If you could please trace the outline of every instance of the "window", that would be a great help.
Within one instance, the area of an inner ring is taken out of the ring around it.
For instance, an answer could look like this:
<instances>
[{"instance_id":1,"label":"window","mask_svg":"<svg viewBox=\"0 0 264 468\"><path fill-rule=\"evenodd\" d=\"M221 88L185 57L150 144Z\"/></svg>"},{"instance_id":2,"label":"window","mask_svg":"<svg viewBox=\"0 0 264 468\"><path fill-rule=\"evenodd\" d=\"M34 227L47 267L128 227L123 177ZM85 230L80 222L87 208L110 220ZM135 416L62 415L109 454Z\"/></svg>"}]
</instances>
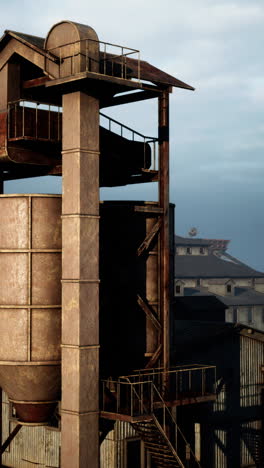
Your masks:
<instances>
[{"instance_id":1,"label":"window","mask_svg":"<svg viewBox=\"0 0 264 468\"><path fill-rule=\"evenodd\" d=\"M239 309L235 308L233 310L233 321L235 324L238 320L238 310Z\"/></svg>"},{"instance_id":2,"label":"window","mask_svg":"<svg viewBox=\"0 0 264 468\"><path fill-rule=\"evenodd\" d=\"M226 292L230 294L231 292L232 294L232 285L231 284L227 284L226 287Z\"/></svg>"},{"instance_id":3,"label":"window","mask_svg":"<svg viewBox=\"0 0 264 468\"><path fill-rule=\"evenodd\" d=\"M187 247L186 252L189 256L190 255L192 254L192 250L191 247Z\"/></svg>"},{"instance_id":4,"label":"window","mask_svg":"<svg viewBox=\"0 0 264 468\"><path fill-rule=\"evenodd\" d=\"M180 285L176 285L175 289L175 293L177 294L181 294L181 286Z\"/></svg>"},{"instance_id":5,"label":"window","mask_svg":"<svg viewBox=\"0 0 264 468\"><path fill-rule=\"evenodd\" d=\"M201 280L199 279L198 278L196 282L197 286L201 286Z\"/></svg>"},{"instance_id":6,"label":"window","mask_svg":"<svg viewBox=\"0 0 264 468\"><path fill-rule=\"evenodd\" d=\"M200 250L200 254L203 254L201 255L205 254L205 249L203 247L199 247L201 248L198 250Z\"/></svg>"}]
</instances>

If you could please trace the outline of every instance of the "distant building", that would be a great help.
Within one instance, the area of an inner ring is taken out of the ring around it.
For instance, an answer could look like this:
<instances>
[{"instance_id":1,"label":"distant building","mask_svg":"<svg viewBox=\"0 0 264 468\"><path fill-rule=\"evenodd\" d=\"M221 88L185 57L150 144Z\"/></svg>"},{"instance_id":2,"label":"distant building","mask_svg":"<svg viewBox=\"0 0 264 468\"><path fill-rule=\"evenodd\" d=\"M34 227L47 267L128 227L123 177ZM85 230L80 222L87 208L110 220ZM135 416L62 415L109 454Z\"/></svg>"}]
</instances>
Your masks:
<instances>
[{"instance_id":1,"label":"distant building","mask_svg":"<svg viewBox=\"0 0 264 468\"><path fill-rule=\"evenodd\" d=\"M179 407L177 413L177 420L185 435L193 446L203 468L229 468L248 467L263 468L264 464L263 413L263 399L264 377L263 368L264 346L264 333L246 325L217 322L207 322L205 316L201 321L185 320L174 320L174 339L171 359L172 363L182 363L187 364L195 359L198 365L205 362L216 365L216 401L191 406ZM175 311L176 318L179 307ZM198 313L199 320L202 315Z\"/></svg>"},{"instance_id":2,"label":"distant building","mask_svg":"<svg viewBox=\"0 0 264 468\"><path fill-rule=\"evenodd\" d=\"M234 257L227 253L228 240L189 238L175 236L175 269L174 296L216 295L227 307L226 316L226 322L238 322L250 325L259 329L264 330L264 273L255 270Z\"/></svg>"}]
</instances>

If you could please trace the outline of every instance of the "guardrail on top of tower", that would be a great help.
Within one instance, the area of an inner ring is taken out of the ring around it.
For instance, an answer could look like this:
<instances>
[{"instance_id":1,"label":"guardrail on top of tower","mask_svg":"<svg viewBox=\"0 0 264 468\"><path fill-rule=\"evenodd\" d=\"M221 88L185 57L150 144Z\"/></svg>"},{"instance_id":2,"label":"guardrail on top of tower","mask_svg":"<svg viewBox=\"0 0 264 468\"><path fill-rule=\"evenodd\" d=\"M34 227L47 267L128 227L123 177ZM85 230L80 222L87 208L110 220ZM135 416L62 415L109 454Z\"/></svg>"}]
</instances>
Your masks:
<instances>
[{"instance_id":1,"label":"guardrail on top of tower","mask_svg":"<svg viewBox=\"0 0 264 468\"><path fill-rule=\"evenodd\" d=\"M47 54L58 57L57 64L59 67L59 74L58 78L72 76L84 72L90 72L120 78L125 80L129 80L133 79L140 82L140 51L128 47L87 38L72 42L67 43L47 50ZM95 42L99 45L99 61L95 60L90 51L91 47ZM135 74L135 63L133 67L133 74L128 62L131 55L136 63L136 77Z\"/></svg>"}]
</instances>

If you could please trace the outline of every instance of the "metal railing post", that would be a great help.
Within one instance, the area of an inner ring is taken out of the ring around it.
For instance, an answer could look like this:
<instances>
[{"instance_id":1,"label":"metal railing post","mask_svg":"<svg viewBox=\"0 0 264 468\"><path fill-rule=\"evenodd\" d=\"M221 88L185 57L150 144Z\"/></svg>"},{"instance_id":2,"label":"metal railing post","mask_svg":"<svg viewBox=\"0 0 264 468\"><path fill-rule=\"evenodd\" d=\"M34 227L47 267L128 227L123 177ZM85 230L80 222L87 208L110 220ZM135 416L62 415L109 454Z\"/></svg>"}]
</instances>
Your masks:
<instances>
[{"instance_id":1,"label":"metal railing post","mask_svg":"<svg viewBox=\"0 0 264 468\"><path fill-rule=\"evenodd\" d=\"M131 389L130 393L131 403L131 409L130 414L132 418L134 413L133 408L133 388L131 384L130 390Z\"/></svg>"},{"instance_id":2,"label":"metal railing post","mask_svg":"<svg viewBox=\"0 0 264 468\"><path fill-rule=\"evenodd\" d=\"M35 132L36 140L38 137L38 103L36 103L36 108L35 123L36 127Z\"/></svg>"},{"instance_id":3,"label":"metal railing post","mask_svg":"<svg viewBox=\"0 0 264 468\"><path fill-rule=\"evenodd\" d=\"M24 104L24 101L22 101L23 105L22 110L22 136L25 137L25 119L24 106L25 108Z\"/></svg>"}]
</instances>

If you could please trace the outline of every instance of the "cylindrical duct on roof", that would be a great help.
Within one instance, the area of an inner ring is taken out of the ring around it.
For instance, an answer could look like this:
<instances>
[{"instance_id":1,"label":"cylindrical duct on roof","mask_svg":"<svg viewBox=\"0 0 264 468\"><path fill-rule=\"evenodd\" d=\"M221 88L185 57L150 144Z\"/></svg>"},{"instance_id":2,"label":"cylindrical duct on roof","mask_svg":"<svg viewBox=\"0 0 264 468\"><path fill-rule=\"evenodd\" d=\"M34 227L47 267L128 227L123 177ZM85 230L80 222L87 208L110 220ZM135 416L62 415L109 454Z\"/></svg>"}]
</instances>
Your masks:
<instances>
[{"instance_id":1,"label":"cylindrical duct on roof","mask_svg":"<svg viewBox=\"0 0 264 468\"><path fill-rule=\"evenodd\" d=\"M0 238L0 337L0 386L5 390L16 409L19 419L23 422L39 423L48 420L60 396L61 289L61 196L51 195L0 195L0 217L1 221Z\"/></svg>"}]
</instances>

